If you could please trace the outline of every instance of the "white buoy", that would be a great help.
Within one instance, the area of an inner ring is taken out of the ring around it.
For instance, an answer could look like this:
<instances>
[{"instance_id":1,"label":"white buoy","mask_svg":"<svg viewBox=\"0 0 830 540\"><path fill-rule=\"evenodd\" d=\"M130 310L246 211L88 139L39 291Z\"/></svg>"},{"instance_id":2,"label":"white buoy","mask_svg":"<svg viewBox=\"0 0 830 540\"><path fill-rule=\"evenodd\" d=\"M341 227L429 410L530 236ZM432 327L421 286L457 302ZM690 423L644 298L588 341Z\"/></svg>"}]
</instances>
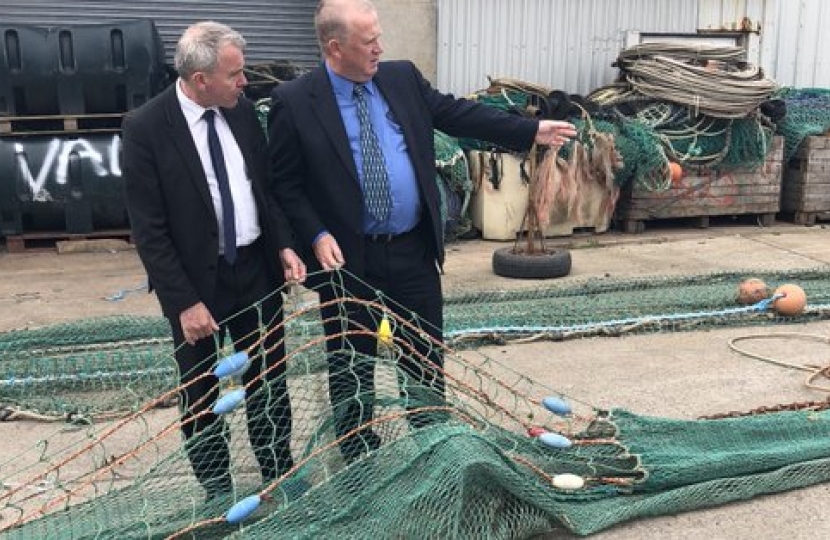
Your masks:
<instances>
[{"instance_id":1,"label":"white buoy","mask_svg":"<svg viewBox=\"0 0 830 540\"><path fill-rule=\"evenodd\" d=\"M558 489L571 491L581 489L585 486L585 480L581 477L577 475L569 473L555 475L552 480L552 485Z\"/></svg>"}]
</instances>

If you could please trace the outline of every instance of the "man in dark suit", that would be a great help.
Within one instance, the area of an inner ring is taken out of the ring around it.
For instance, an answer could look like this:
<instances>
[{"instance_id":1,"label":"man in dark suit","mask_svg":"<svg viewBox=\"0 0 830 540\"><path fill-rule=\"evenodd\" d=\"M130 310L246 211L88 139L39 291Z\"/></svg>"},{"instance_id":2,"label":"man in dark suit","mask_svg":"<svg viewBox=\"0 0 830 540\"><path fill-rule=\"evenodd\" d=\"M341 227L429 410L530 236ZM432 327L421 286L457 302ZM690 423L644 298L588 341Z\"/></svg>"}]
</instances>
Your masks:
<instances>
[{"instance_id":1,"label":"man in dark suit","mask_svg":"<svg viewBox=\"0 0 830 540\"><path fill-rule=\"evenodd\" d=\"M425 332L438 343L442 341L443 307L439 270L444 258L443 229L435 179L434 128L454 136L482 138L512 148L528 148L534 143L560 145L576 133L571 123L525 119L434 90L410 61L381 62L381 32L376 9L369 0L325 0L318 5L315 24L324 64L297 80L279 85L273 92L269 131L273 188L298 235L298 245L311 269L333 270L344 266L349 273L332 273L330 285L308 282L319 288L322 304L347 295L373 300L378 290L400 306L393 309L406 320L415 312ZM377 347L373 337L359 331L378 327L377 315L356 306L346 306L350 326L345 328L341 308L334 303L322 309L329 355L329 383L336 430L344 457L349 461L380 446L379 436L364 425L371 420L374 388L372 362L353 362L351 351L371 357ZM429 339L408 339L416 354L406 350L398 364L413 389L425 388L431 391L408 396L412 427L428 424L431 415L418 413L417 408L442 405L444 386L441 351ZM341 339L344 328L358 333ZM399 325L395 337L408 338Z\"/></svg>"},{"instance_id":2,"label":"man in dark suit","mask_svg":"<svg viewBox=\"0 0 830 540\"><path fill-rule=\"evenodd\" d=\"M180 78L164 92L126 117L123 127L122 169L126 182L127 204L136 246L162 310L170 322L182 387L182 427L192 468L209 496L232 492L226 423L210 411L219 394L218 379L211 373L227 330L237 351L250 349L263 335L263 325L279 324L282 317L282 296L272 293L286 281L303 281L306 267L292 248L293 239L287 221L266 188L267 168L266 139L252 104L240 96L247 82L243 72L245 40L235 31L215 22L203 22L186 29L177 46L174 63ZM266 482L294 467L290 450L291 409L285 379L284 349L281 332L273 332L248 354L254 361L243 377L248 397L246 401L249 437Z\"/></svg>"}]
</instances>

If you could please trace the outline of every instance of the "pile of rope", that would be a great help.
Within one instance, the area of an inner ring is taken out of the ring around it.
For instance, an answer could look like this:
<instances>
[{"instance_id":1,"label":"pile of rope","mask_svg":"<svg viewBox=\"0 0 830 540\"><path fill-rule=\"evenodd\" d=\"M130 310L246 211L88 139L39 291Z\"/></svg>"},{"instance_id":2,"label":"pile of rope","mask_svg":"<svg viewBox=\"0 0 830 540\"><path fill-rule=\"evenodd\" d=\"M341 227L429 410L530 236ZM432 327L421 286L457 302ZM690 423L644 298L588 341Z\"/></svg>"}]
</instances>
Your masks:
<instances>
[{"instance_id":1,"label":"pile of rope","mask_svg":"<svg viewBox=\"0 0 830 540\"><path fill-rule=\"evenodd\" d=\"M739 47L700 45L692 45L676 42L672 43L645 43L626 48L619 55L616 64L622 72L620 82L597 89L588 96L590 100L605 106L638 99L648 98L685 105L697 114L703 114L717 118L744 118L751 114L777 90L777 85L773 80L765 78L760 68L743 60L743 49Z\"/></svg>"}]
</instances>

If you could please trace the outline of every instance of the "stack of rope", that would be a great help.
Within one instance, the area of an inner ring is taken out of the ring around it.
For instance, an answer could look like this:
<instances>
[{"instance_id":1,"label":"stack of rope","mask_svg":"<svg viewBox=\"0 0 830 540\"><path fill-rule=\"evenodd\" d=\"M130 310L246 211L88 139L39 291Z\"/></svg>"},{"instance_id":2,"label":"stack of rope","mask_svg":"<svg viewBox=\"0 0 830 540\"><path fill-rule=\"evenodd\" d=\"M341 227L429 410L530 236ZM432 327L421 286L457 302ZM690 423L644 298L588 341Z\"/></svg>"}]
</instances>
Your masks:
<instances>
[{"instance_id":1,"label":"stack of rope","mask_svg":"<svg viewBox=\"0 0 830 540\"><path fill-rule=\"evenodd\" d=\"M673 43L644 43L624 49L618 57L616 65L622 70L622 81L596 90L588 98L601 105L613 105L627 101L648 98L680 104L688 107L696 113L718 118L744 118L751 114L777 90L777 84L772 80L765 78L761 69L743 60L744 52L741 47L702 45L691 45L677 42Z\"/></svg>"}]
</instances>

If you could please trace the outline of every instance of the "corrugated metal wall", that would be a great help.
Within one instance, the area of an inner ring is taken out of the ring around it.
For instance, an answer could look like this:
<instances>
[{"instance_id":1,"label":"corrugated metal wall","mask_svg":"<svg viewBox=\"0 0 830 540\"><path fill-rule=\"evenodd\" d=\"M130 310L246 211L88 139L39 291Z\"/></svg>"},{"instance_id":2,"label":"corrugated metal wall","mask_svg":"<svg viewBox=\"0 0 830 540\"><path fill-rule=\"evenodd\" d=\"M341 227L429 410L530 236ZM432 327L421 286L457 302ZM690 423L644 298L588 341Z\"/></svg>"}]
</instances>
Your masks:
<instances>
[{"instance_id":1,"label":"corrugated metal wall","mask_svg":"<svg viewBox=\"0 0 830 540\"><path fill-rule=\"evenodd\" d=\"M0 0L0 17L4 23L19 23L46 26L92 23L110 23L131 18L153 18L164 42L167 56L171 60L177 38L188 25L200 20L215 20L229 25L242 33L248 43L246 59L250 64L284 59L298 66L309 67L319 62L319 54L313 27L313 16L317 0L275 0L265 1L243 0L91 0L77 1L55 0Z\"/></svg>"},{"instance_id":2,"label":"corrugated metal wall","mask_svg":"<svg viewBox=\"0 0 830 540\"><path fill-rule=\"evenodd\" d=\"M617 74L612 64L623 45L627 31L659 33L694 33L699 30L730 30L738 28L746 16L756 29L761 24L760 34L749 34L747 59L762 66L768 76L787 86L807 87L811 86L830 87L830 0L438 0L438 88L463 95L487 86L487 76L519 78L576 93L583 94L612 81Z\"/></svg>"},{"instance_id":3,"label":"corrugated metal wall","mask_svg":"<svg viewBox=\"0 0 830 540\"><path fill-rule=\"evenodd\" d=\"M626 30L637 30L651 32L694 32L697 13L697 1L643 0L438 0L438 88L460 94L465 94L487 86L487 76L508 76L542 84L574 93L585 93L612 80L617 72L611 66L624 42Z\"/></svg>"},{"instance_id":4,"label":"corrugated metal wall","mask_svg":"<svg viewBox=\"0 0 830 540\"><path fill-rule=\"evenodd\" d=\"M751 58L763 67L768 76L785 86L830 88L830 3L826 0L700 0L700 10L699 23L701 28L715 28L726 27L746 17L756 26L760 23L761 29L760 35L752 36Z\"/></svg>"}]
</instances>

